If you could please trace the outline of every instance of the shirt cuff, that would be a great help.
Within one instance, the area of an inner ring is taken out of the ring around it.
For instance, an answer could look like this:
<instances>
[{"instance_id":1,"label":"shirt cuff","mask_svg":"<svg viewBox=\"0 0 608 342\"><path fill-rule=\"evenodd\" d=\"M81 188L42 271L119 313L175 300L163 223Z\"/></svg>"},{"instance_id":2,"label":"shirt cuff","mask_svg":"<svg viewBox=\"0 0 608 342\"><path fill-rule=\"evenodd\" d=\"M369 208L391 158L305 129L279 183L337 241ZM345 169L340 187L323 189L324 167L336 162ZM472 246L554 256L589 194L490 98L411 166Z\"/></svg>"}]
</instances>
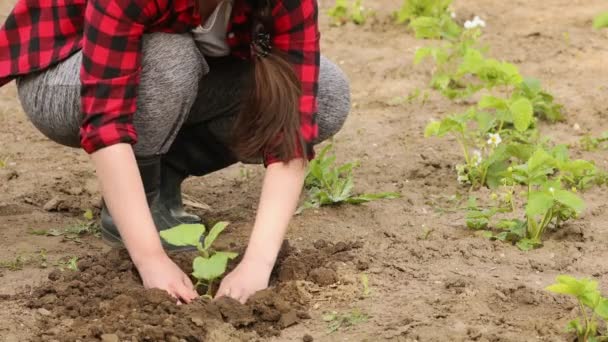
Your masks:
<instances>
[{"instance_id":1,"label":"shirt cuff","mask_svg":"<svg viewBox=\"0 0 608 342\"><path fill-rule=\"evenodd\" d=\"M137 142L137 134L132 124L118 125L113 124L99 127L90 128L84 127L80 129L81 141L81 146L89 155L103 148L120 143L127 143L132 145Z\"/></svg>"}]
</instances>

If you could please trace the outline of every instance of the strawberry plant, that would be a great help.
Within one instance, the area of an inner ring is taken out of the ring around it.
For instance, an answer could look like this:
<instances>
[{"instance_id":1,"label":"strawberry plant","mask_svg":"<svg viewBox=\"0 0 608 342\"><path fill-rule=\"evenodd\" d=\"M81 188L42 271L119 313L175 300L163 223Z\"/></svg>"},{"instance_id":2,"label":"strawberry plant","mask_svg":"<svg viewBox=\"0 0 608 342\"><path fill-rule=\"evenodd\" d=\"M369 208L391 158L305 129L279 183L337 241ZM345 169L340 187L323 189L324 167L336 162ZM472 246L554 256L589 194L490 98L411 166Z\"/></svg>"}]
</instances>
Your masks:
<instances>
[{"instance_id":1,"label":"strawberry plant","mask_svg":"<svg viewBox=\"0 0 608 342\"><path fill-rule=\"evenodd\" d=\"M339 166L334 166L336 157L334 155L328 156L328 153L333 145L328 145L319 153L317 157L310 162L308 167L304 186L307 191L307 198L302 206L298 209L298 213L309 208L317 208L327 205L335 205L344 203L351 204L359 204L380 199L390 199L399 197L399 193L389 192L357 195L353 194L354 183L352 174L353 170L357 165L354 163L349 163Z\"/></svg>"},{"instance_id":2,"label":"strawberry plant","mask_svg":"<svg viewBox=\"0 0 608 342\"><path fill-rule=\"evenodd\" d=\"M363 25L367 20L373 13L365 8L362 3L363 0L336 0L335 5L329 9L328 14L333 20L332 24L336 26L341 26L349 22L359 25Z\"/></svg>"},{"instance_id":3,"label":"strawberry plant","mask_svg":"<svg viewBox=\"0 0 608 342\"><path fill-rule=\"evenodd\" d=\"M417 38L430 39L442 38L447 39L453 39L459 36L462 29L453 19L449 9L452 0L405 0L401 8L395 14L396 21L401 24L408 23L409 27L414 31Z\"/></svg>"},{"instance_id":4,"label":"strawberry plant","mask_svg":"<svg viewBox=\"0 0 608 342\"><path fill-rule=\"evenodd\" d=\"M593 342L608 341L608 331L606 331L606 324L608 321L608 298L602 296L599 290L597 281L586 279L577 279L571 276L565 275L561 275L556 278L556 283L547 287L546 290L557 294L561 294L573 296L577 300L580 314L579 318L570 321L567 326L567 330L576 334L578 342ZM600 327L598 320L604 321L603 333L598 331Z\"/></svg>"},{"instance_id":5,"label":"strawberry plant","mask_svg":"<svg viewBox=\"0 0 608 342\"><path fill-rule=\"evenodd\" d=\"M192 267L193 269L192 275L197 281L194 287L206 286L207 289L206 296L211 297L212 286L214 281L222 277L226 270L228 261L235 258L239 255L233 252L217 251L212 246L216 239L221 234L228 224L227 222L220 222L215 225L203 239L203 236L206 230L205 226L201 224L183 224L160 232L160 236L167 242L176 246L192 246L197 248L199 254L193 261Z\"/></svg>"},{"instance_id":6,"label":"strawberry plant","mask_svg":"<svg viewBox=\"0 0 608 342\"><path fill-rule=\"evenodd\" d=\"M470 201L466 221L468 227L477 230L485 230L491 227L499 231L498 235L491 230L485 231L484 235L493 239L515 243L521 250L528 250L542 246L542 239L545 233L550 227L557 228L567 221L579 217L584 207L584 202L576 193L576 187L570 190L563 188L561 171L559 168L563 163L540 147L530 157L526 163L509 167L503 174L503 192L501 197L495 194L493 198L499 202L488 208L482 209L478 207L476 201ZM524 219L505 218L504 214L517 213L515 203L525 203L522 208ZM517 186L524 186L526 190L520 193L522 198L515 197L515 190ZM501 218L494 226L493 222L499 214L503 214Z\"/></svg>"},{"instance_id":7,"label":"strawberry plant","mask_svg":"<svg viewBox=\"0 0 608 342\"><path fill-rule=\"evenodd\" d=\"M604 149L608 148L608 144L605 143L608 142L608 132L603 132L600 136L596 137L590 136L592 135L587 134L580 139L579 144L582 149L586 151L594 151L600 149Z\"/></svg>"}]
</instances>

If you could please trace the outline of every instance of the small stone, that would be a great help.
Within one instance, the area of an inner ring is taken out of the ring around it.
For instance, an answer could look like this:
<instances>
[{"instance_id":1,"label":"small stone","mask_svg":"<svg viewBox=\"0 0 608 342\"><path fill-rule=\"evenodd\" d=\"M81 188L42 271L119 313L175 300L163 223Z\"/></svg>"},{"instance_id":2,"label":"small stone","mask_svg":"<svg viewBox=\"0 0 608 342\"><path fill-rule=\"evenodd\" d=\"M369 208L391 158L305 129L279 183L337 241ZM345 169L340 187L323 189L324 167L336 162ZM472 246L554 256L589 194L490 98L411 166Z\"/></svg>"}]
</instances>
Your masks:
<instances>
[{"instance_id":1,"label":"small stone","mask_svg":"<svg viewBox=\"0 0 608 342\"><path fill-rule=\"evenodd\" d=\"M115 334L102 334L101 337L101 341L104 342L119 342L119 337Z\"/></svg>"},{"instance_id":2,"label":"small stone","mask_svg":"<svg viewBox=\"0 0 608 342\"><path fill-rule=\"evenodd\" d=\"M198 317L192 317L191 320L195 325L199 327L203 327L204 326L204 322L202 318Z\"/></svg>"},{"instance_id":3,"label":"small stone","mask_svg":"<svg viewBox=\"0 0 608 342\"><path fill-rule=\"evenodd\" d=\"M50 316L51 314L52 313L48 310L44 308L41 308L37 310L39 314L43 315L44 316Z\"/></svg>"},{"instance_id":4,"label":"small stone","mask_svg":"<svg viewBox=\"0 0 608 342\"><path fill-rule=\"evenodd\" d=\"M364 261L359 260L358 262L357 260L357 266L356 264L357 269L361 271L365 271L365 270L369 269L369 263Z\"/></svg>"},{"instance_id":5,"label":"small stone","mask_svg":"<svg viewBox=\"0 0 608 342\"><path fill-rule=\"evenodd\" d=\"M309 334L305 334L303 337L303 342L313 342L314 340L314 338Z\"/></svg>"},{"instance_id":6,"label":"small stone","mask_svg":"<svg viewBox=\"0 0 608 342\"><path fill-rule=\"evenodd\" d=\"M298 319L297 314L295 311L291 311L287 313L282 315L281 314L281 318L279 322L279 326L283 329L289 327L298 323Z\"/></svg>"},{"instance_id":7,"label":"small stone","mask_svg":"<svg viewBox=\"0 0 608 342\"><path fill-rule=\"evenodd\" d=\"M51 212L52 211L57 211L58 208L62 201L61 200L57 195L50 200L43 206L43 210Z\"/></svg>"}]
</instances>

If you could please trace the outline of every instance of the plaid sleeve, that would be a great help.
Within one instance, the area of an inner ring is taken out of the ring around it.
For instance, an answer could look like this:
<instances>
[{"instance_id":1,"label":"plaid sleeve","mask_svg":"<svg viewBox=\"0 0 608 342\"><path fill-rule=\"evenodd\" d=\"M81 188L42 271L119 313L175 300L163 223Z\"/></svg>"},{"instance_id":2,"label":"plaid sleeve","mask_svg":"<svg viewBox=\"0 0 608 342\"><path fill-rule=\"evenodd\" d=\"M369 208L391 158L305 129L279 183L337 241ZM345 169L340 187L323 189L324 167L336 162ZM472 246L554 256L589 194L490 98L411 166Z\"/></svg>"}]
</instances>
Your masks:
<instances>
[{"instance_id":1,"label":"plaid sleeve","mask_svg":"<svg viewBox=\"0 0 608 342\"><path fill-rule=\"evenodd\" d=\"M279 0L273 11L274 23L273 47L286 53L294 67L297 76L301 82L301 95L299 103L300 117L300 127L302 136L306 145L304 149L308 160L314 158L314 153L311 142L318 136L318 127L315 120L317 108L317 101L320 55L320 35L318 27L318 10L316 0ZM280 161L279 159L268 154L265 158L265 165ZM297 155L303 155L298 151Z\"/></svg>"},{"instance_id":2,"label":"plaid sleeve","mask_svg":"<svg viewBox=\"0 0 608 342\"><path fill-rule=\"evenodd\" d=\"M82 45L83 57L81 72L81 103L84 116L80 132L81 136L81 145L86 152L92 153L104 147L119 143L135 143L138 138L132 123L132 118L136 110L137 89L140 77L142 36L145 28L142 23L153 14L154 9L149 5L155 1L139 0L89 0L85 12L85 20Z\"/></svg>"}]
</instances>

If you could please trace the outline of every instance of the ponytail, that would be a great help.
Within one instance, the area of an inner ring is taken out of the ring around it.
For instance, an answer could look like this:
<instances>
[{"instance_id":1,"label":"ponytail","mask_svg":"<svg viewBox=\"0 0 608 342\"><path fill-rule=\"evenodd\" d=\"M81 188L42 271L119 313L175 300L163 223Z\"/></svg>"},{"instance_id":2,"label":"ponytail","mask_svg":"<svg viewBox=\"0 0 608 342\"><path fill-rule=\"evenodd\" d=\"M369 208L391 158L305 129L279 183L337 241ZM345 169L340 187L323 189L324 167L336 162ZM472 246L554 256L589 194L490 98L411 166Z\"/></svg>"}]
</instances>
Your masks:
<instances>
[{"instance_id":1,"label":"ponytail","mask_svg":"<svg viewBox=\"0 0 608 342\"><path fill-rule=\"evenodd\" d=\"M284 55L272 49L271 39L273 23L271 0L249 0L254 2L252 36L252 52L253 68L251 76L253 80L251 89L244 100L243 107L236 120L233 133L233 149L240 158L248 159L270 154L285 162L297 157L297 151L304 155L304 143L300 130L299 100L301 91L301 86L292 65Z\"/></svg>"}]
</instances>

